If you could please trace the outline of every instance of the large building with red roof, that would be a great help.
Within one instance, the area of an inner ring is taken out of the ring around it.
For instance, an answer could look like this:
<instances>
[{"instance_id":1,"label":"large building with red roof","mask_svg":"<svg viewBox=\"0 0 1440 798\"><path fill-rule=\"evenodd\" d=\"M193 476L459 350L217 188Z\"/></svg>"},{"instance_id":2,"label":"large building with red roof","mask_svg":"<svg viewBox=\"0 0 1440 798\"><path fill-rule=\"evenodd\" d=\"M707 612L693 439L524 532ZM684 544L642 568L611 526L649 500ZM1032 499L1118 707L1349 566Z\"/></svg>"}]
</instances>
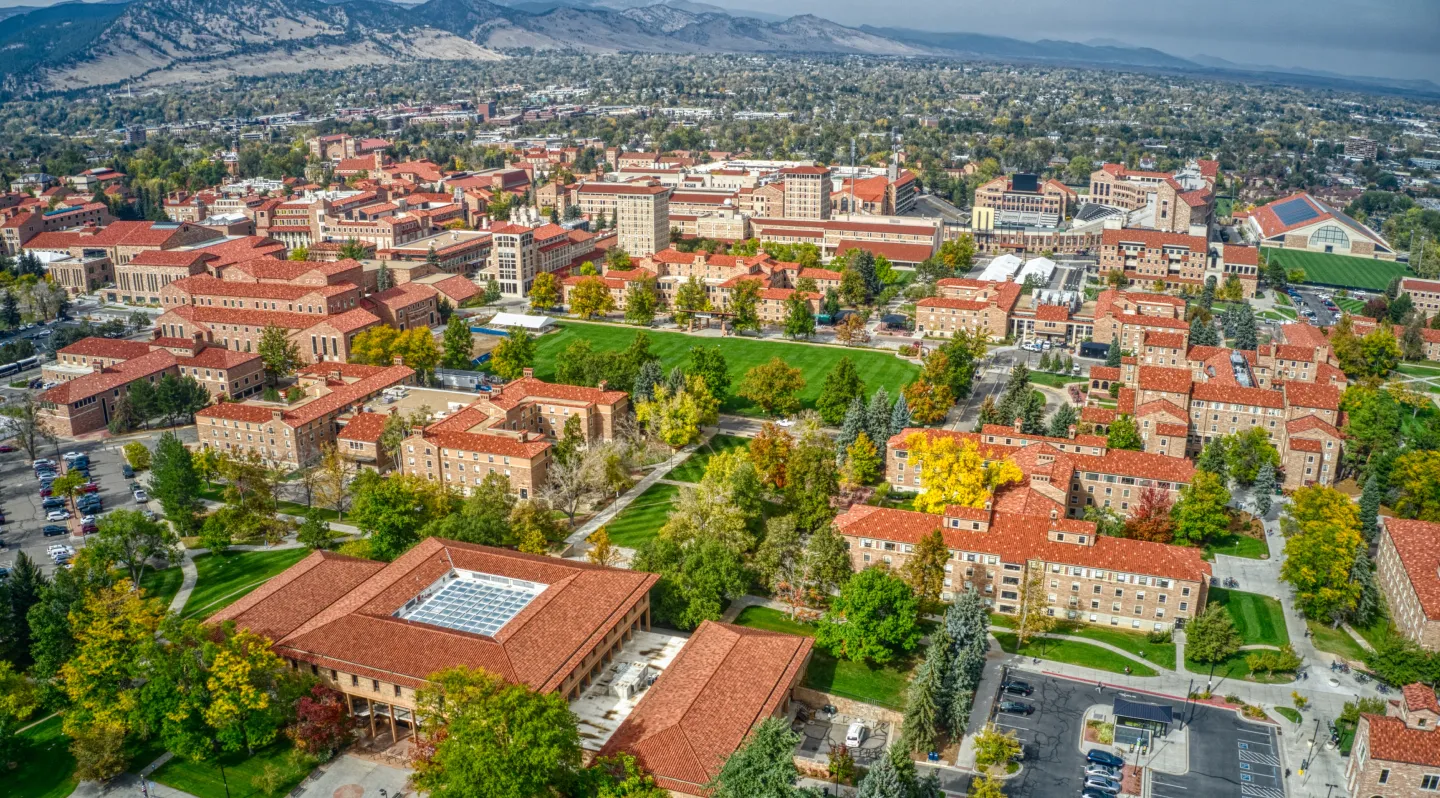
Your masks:
<instances>
[{"instance_id":1,"label":"large building with red roof","mask_svg":"<svg viewBox=\"0 0 1440 798\"><path fill-rule=\"evenodd\" d=\"M1213 214L1218 163L1200 159L1191 161L1183 169L1173 173L1131 170L1120 164L1106 164L1092 173L1087 201L1133 212L1143 212L1142 226L1161 232L1189 234L1206 230Z\"/></svg>"},{"instance_id":2,"label":"large building with red roof","mask_svg":"<svg viewBox=\"0 0 1440 798\"><path fill-rule=\"evenodd\" d=\"M1440 650L1440 523L1386 517L1381 519L1382 529L1375 558L1380 587L1386 598L1390 617L1397 631L1429 650Z\"/></svg>"},{"instance_id":3,"label":"large building with red roof","mask_svg":"<svg viewBox=\"0 0 1440 798\"><path fill-rule=\"evenodd\" d=\"M1046 582L1050 615L1068 620L1147 631L1163 631L1203 610L1211 570L1198 549L1101 535L1093 523L1066 517L1054 489L1057 463L1070 471L1066 456L1051 448L1034 462L1039 466L1023 485L1008 486L982 508L951 506L941 515L855 504L835 519L835 526L846 542L854 568L903 568L922 539L939 531L950 554L940 598L946 601L973 587L992 610L1010 616L1020 611L1023 586L1038 573ZM1075 471L1103 458L1076 457Z\"/></svg>"},{"instance_id":4,"label":"large building with red roof","mask_svg":"<svg viewBox=\"0 0 1440 798\"><path fill-rule=\"evenodd\" d=\"M1396 251L1381 235L1337 209L1304 192L1298 192L1251 211L1246 223L1261 246L1394 261L1396 257Z\"/></svg>"},{"instance_id":5,"label":"large building with red roof","mask_svg":"<svg viewBox=\"0 0 1440 798\"><path fill-rule=\"evenodd\" d=\"M1344 793L1352 798L1408 798L1427 795L1440 790L1440 704L1432 686L1418 683L1404 686L1399 698L1386 701L1384 714L1364 713L1360 715L1345 773Z\"/></svg>"}]
</instances>

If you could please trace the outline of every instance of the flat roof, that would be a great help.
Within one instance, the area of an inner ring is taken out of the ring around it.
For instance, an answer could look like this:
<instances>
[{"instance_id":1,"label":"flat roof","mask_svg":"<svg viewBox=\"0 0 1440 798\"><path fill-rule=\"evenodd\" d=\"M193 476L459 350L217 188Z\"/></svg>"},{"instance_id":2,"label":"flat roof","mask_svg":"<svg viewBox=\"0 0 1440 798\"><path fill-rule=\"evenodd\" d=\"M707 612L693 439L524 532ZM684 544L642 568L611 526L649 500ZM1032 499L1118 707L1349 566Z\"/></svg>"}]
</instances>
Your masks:
<instances>
[{"instance_id":1,"label":"flat roof","mask_svg":"<svg viewBox=\"0 0 1440 798\"><path fill-rule=\"evenodd\" d=\"M599 751L610 739L649 691L650 677L656 677L670 666L688 640L688 636L650 631L637 631L614 656L611 664L569 707L577 717L581 743L586 750ZM617 680L622 679L626 671L637 666L646 668L645 679L639 681L633 691L618 690Z\"/></svg>"}]
</instances>

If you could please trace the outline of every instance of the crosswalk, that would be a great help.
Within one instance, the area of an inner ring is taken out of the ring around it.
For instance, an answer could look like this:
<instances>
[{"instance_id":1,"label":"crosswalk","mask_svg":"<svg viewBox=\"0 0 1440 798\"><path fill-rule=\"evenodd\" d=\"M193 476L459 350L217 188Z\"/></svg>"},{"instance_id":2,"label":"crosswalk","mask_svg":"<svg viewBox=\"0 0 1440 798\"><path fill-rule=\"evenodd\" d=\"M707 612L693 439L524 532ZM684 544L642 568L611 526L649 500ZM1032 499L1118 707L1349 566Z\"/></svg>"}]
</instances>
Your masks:
<instances>
[{"instance_id":1,"label":"crosswalk","mask_svg":"<svg viewBox=\"0 0 1440 798\"><path fill-rule=\"evenodd\" d=\"M1264 787L1248 784L1241 784L1241 795L1245 798L1285 798L1285 794L1283 790L1274 788Z\"/></svg>"},{"instance_id":2,"label":"crosswalk","mask_svg":"<svg viewBox=\"0 0 1440 798\"><path fill-rule=\"evenodd\" d=\"M1280 767L1280 760L1276 755L1262 753L1251 750L1241 750L1239 753L1239 758L1241 762L1267 765L1276 767Z\"/></svg>"}]
</instances>

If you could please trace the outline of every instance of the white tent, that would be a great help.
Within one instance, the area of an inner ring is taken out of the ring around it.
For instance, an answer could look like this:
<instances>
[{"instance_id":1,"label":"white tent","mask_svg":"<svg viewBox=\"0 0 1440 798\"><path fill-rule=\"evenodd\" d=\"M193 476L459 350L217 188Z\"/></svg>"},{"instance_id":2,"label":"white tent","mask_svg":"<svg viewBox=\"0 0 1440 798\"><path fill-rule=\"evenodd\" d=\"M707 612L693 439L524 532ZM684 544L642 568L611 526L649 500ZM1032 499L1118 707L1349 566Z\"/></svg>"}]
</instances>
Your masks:
<instances>
[{"instance_id":1,"label":"white tent","mask_svg":"<svg viewBox=\"0 0 1440 798\"><path fill-rule=\"evenodd\" d=\"M1044 286L1048 284L1056 268L1056 264L1050 259L1043 257L1037 257L1026 262L1015 277L1015 281L1023 283L1028 278L1033 276L1035 285Z\"/></svg>"},{"instance_id":2,"label":"white tent","mask_svg":"<svg viewBox=\"0 0 1440 798\"><path fill-rule=\"evenodd\" d=\"M1022 266L1022 260L1015 255L1007 253L994 259L987 265L978 279L986 281L994 281L1001 282L1010 280Z\"/></svg>"},{"instance_id":3,"label":"white tent","mask_svg":"<svg viewBox=\"0 0 1440 798\"><path fill-rule=\"evenodd\" d=\"M551 317L502 312L495 315L485 326L492 329L507 329L511 327L519 327L532 331L541 331L553 325L555 320Z\"/></svg>"}]
</instances>

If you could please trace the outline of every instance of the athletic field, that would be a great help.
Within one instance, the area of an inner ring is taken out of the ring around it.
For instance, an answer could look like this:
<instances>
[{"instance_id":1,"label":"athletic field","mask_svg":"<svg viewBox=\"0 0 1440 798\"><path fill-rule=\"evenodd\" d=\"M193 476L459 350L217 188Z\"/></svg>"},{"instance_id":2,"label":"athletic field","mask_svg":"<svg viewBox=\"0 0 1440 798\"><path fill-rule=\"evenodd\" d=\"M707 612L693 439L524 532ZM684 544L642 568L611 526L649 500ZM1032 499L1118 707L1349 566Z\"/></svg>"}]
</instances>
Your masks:
<instances>
[{"instance_id":1,"label":"athletic field","mask_svg":"<svg viewBox=\"0 0 1440 798\"><path fill-rule=\"evenodd\" d=\"M1350 256L1305 251L1265 248L1265 256L1271 262L1278 261L1287 271L1296 268L1304 269L1309 283L1373 290L1384 290L1394 277L1411 275L1405 264Z\"/></svg>"},{"instance_id":2,"label":"athletic field","mask_svg":"<svg viewBox=\"0 0 1440 798\"><path fill-rule=\"evenodd\" d=\"M919 368L887 351L871 350L733 337L713 338L646 329L653 352L659 356L667 373L673 366L686 364L690 347L720 345L731 377L731 393L722 406L722 412L760 417L761 411L748 401L734 395L748 369L778 356L791 366L801 369L806 383L801 399L804 407L813 408L826 375L844 356L851 359L864 382L867 396L883 385L893 397L918 374ZM595 351L622 350L631 343L639 328L569 321L558 324L560 331L542 336L537 342L535 377L553 381L555 359L574 341L581 338L590 341Z\"/></svg>"}]
</instances>

